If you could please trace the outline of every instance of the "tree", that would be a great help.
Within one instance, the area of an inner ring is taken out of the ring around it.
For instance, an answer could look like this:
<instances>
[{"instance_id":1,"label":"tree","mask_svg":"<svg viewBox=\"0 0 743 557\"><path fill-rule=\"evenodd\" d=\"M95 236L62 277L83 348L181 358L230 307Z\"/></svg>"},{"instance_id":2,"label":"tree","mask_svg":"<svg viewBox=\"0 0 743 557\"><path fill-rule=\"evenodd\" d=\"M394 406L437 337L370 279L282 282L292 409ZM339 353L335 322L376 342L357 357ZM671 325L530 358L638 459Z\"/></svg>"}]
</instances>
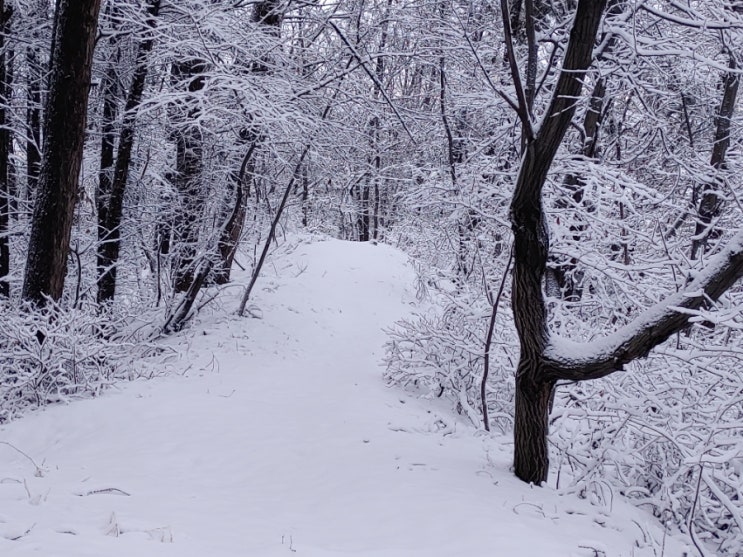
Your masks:
<instances>
[{"instance_id":1,"label":"tree","mask_svg":"<svg viewBox=\"0 0 743 557\"><path fill-rule=\"evenodd\" d=\"M36 194L41 166L42 131L42 93L45 87L45 79L46 73L42 59L42 49L43 39L48 38L49 18L49 3L44 0L36 0L30 4L30 24L29 43L26 48L26 132L27 136L26 145L26 158L27 192L28 199L32 199Z\"/></svg>"},{"instance_id":2,"label":"tree","mask_svg":"<svg viewBox=\"0 0 743 557\"><path fill-rule=\"evenodd\" d=\"M97 297L98 303L107 303L114 299L116 287L116 268L118 264L121 240L121 229L124 198L128 181L135 135L135 126L136 112L141 104L148 72L148 56L153 47L154 39L151 35L140 40L137 49L134 72L127 96L124 117L119 137L117 154L115 164L113 160L113 140L110 128L115 112L116 101L114 97L115 77L115 69L109 69L106 78L106 87L104 93L104 123L110 127L104 131L101 152L101 171L96 199L98 212L98 288ZM148 27L153 28L160 9L160 0L151 0L147 13Z\"/></svg>"},{"instance_id":3,"label":"tree","mask_svg":"<svg viewBox=\"0 0 743 557\"><path fill-rule=\"evenodd\" d=\"M743 275L743 232L736 235L683 290L641 313L635 320L608 337L585 344L568 342L549 332L543 283L549 250L549 238L543 202L543 189L552 163L575 113L575 99L580 97L583 78L592 61L594 43L607 1L580 0L577 6L568 44L555 88L541 125L533 124L520 92L518 110L526 138L524 155L519 170L510 209L514 243L514 265L512 303L515 323L520 342L520 357L516 372L514 468L516 475L524 481L538 483L546 480L549 466L547 437L549 413L557 380L581 381L600 378L620 370L628 363L647 354L671 335L687 326L692 312L717 299ZM521 80L515 68L512 75L518 89ZM507 12L504 8L504 26L509 27Z\"/></svg>"},{"instance_id":4,"label":"tree","mask_svg":"<svg viewBox=\"0 0 743 557\"><path fill-rule=\"evenodd\" d=\"M230 196L234 196L234 202L227 205L228 210L224 213L225 223L218 242L219 261L214 270L214 279L217 284L225 284L229 282L232 267L246 218L248 192L251 190L250 184L254 179L255 157L260 145L261 132L254 127L250 122L246 122L239 135L240 142L246 144L246 151L238 170L234 175L234 187L230 189ZM250 21L265 37L267 51L273 51L271 39L280 39L282 22L287 5L281 0L263 0L255 4ZM264 56L260 59L246 64L248 73L260 75L272 72L274 68L268 56Z\"/></svg>"},{"instance_id":5,"label":"tree","mask_svg":"<svg viewBox=\"0 0 743 557\"><path fill-rule=\"evenodd\" d=\"M9 283L7 279L10 272L9 227L11 200L13 194L9 179L9 160L10 134L7 124L9 108L10 87L8 83L6 44L6 38L9 34L12 11L11 6L6 9L4 2L0 0L0 296L8 296L10 292Z\"/></svg>"},{"instance_id":6,"label":"tree","mask_svg":"<svg viewBox=\"0 0 743 557\"><path fill-rule=\"evenodd\" d=\"M10 33L10 21L13 11L11 6L6 7L4 1L0 0L0 296L8 297L10 293L10 285L8 279L10 271L9 223L11 210L11 201L14 193L10 183L10 159L11 135L8 125L10 108L9 104L11 89L9 82L8 65L13 63L8 59L6 39Z\"/></svg>"},{"instance_id":7,"label":"tree","mask_svg":"<svg viewBox=\"0 0 743 557\"><path fill-rule=\"evenodd\" d=\"M87 103L91 80L92 59L101 0L60 0L56 17L56 34L51 61L50 90L44 122L44 140L41 170L32 223L23 289L23 298L37 305L44 305L46 297L57 300L62 296L66 274L73 215L77 197L87 118Z\"/></svg>"}]
</instances>

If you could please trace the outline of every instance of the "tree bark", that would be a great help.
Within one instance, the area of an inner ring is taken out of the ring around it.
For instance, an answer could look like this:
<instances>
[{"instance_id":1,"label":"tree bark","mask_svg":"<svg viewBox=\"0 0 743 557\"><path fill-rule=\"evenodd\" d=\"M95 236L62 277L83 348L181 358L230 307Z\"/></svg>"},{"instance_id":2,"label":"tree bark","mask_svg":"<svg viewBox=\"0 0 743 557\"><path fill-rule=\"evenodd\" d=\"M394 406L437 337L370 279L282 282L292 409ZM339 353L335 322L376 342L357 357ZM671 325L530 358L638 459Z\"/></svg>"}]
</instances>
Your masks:
<instances>
[{"instance_id":1,"label":"tree bark","mask_svg":"<svg viewBox=\"0 0 743 557\"><path fill-rule=\"evenodd\" d=\"M514 236L514 270L512 302L521 351L516 377L515 442L514 467L517 476L527 482L539 483L547 480L549 468L547 436L549 412L555 383L559 380L581 381L600 378L622 369L625 364L647 355L653 348L687 326L695 312L718 298L743 276L743 231L738 232L725 249L716 254L684 289L645 311L633 322L607 337L587 343L575 343L550 335L547 325L545 300L542 289L549 242L542 204L542 191L550 166L573 116L576 98L581 94L583 76L591 61L593 45L606 1L579 0L562 70L544 121L534 139L527 142L511 206L511 218Z\"/></svg>"},{"instance_id":2,"label":"tree bark","mask_svg":"<svg viewBox=\"0 0 743 557\"><path fill-rule=\"evenodd\" d=\"M88 96L90 87L92 59L101 0L63 0L59 3L57 38L52 56L50 88L44 129L45 135L40 176L32 223L22 298L38 305L43 305L47 297L57 301L62 295L66 273L73 216L77 195L85 135Z\"/></svg>"},{"instance_id":3,"label":"tree bark","mask_svg":"<svg viewBox=\"0 0 743 557\"><path fill-rule=\"evenodd\" d=\"M134 74L127 98L124 117L119 140L115 167L112 180L109 185L102 181L100 186L109 186L108 191L101 188L101 203L99 203L98 233L99 237L98 253L98 287L97 300L99 304L111 302L114 298L116 286L116 274L121 242L121 224L123 212L123 203L127 185L135 136L136 112L141 102L148 71L147 60L154 43L154 37L148 36L139 43ZM156 22L155 18L159 15L160 0L152 0L148 9L148 28L153 28Z\"/></svg>"},{"instance_id":4,"label":"tree bark","mask_svg":"<svg viewBox=\"0 0 743 557\"><path fill-rule=\"evenodd\" d=\"M607 0L579 0L562 69L551 101L539 130L533 138L527 133L524 153L510 209L514 241L514 266L512 304L521 352L516 374L516 410L514 436L515 445L514 466L516 475L524 481L538 483L546 480L549 466L547 442L549 406L555 381L545 375L544 355L549 339L546 321L546 310L542 286L547 261L549 241L542 200L542 191L550 167L575 112L575 99L581 94L583 78L591 63L594 43ZM522 99L520 109L522 116L528 118L528 108Z\"/></svg>"},{"instance_id":5,"label":"tree bark","mask_svg":"<svg viewBox=\"0 0 743 557\"><path fill-rule=\"evenodd\" d=\"M705 182L702 188L702 195L697 212L697 220L690 258L695 259L707 249L708 241L719 237L721 231L715 225L715 221L719 217L721 206L720 190L722 182L718 177L721 171L727 168L726 156L730 143L731 123L735 108L740 81L740 75L736 61L735 54L731 53L729 59L729 72L725 73L722 79L722 86L723 94L719 109L715 117L715 132L710 163L714 178L710 181Z\"/></svg>"},{"instance_id":6,"label":"tree bark","mask_svg":"<svg viewBox=\"0 0 743 557\"><path fill-rule=\"evenodd\" d=\"M7 126L10 91L8 77L7 64L12 62L6 57L6 39L9 35L12 10L11 5L6 8L4 0L0 0L0 296L8 297L10 293L10 284L8 279L10 268L9 228L11 201L13 194L9 178L10 132Z\"/></svg>"}]
</instances>

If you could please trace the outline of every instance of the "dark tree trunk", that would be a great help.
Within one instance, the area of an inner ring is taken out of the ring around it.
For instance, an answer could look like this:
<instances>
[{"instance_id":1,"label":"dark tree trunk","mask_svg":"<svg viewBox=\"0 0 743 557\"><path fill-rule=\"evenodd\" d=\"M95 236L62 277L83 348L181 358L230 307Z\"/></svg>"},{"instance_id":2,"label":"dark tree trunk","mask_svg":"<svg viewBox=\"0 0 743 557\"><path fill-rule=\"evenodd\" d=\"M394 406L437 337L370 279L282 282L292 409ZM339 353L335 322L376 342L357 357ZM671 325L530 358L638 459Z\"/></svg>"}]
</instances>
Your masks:
<instances>
[{"instance_id":1,"label":"dark tree trunk","mask_svg":"<svg viewBox=\"0 0 743 557\"><path fill-rule=\"evenodd\" d=\"M218 284L225 284L229 282L232 266L243 229L247 212L247 202L250 185L254 178L254 153L261 141L260 133L249 122L241 135L247 146L247 168L244 161L234 188L234 198L239 204L226 214L227 224L222 230L218 245L219 261L213 280ZM255 5L252 15L253 23L259 24L266 33L276 37L280 37L281 26L283 22L285 6L281 0L262 0ZM257 74L268 73L272 70L268 59L265 58L251 64L250 71Z\"/></svg>"},{"instance_id":2,"label":"dark tree trunk","mask_svg":"<svg viewBox=\"0 0 743 557\"><path fill-rule=\"evenodd\" d=\"M17 170L14 161L14 131L10 128L6 136L7 144L7 149L9 158L8 165L8 188L11 194L10 205L11 215L17 215L19 198L18 177ZM6 81L8 89L7 96L8 106L12 106L13 100L13 91L15 76L15 52L11 48L7 48L6 53ZM9 38L12 31L13 10L6 9L8 12L7 37Z\"/></svg>"},{"instance_id":3,"label":"dark tree trunk","mask_svg":"<svg viewBox=\"0 0 743 557\"><path fill-rule=\"evenodd\" d=\"M258 143L256 138L251 144L244 158L238 175L235 181L234 195L235 197L233 207L221 232L218 245L219 257L218 267L214 270L214 280L216 284L225 284L229 282L232 267L243 228L247 210L248 187L245 186L253 180L255 165L254 156Z\"/></svg>"},{"instance_id":4,"label":"dark tree trunk","mask_svg":"<svg viewBox=\"0 0 743 557\"><path fill-rule=\"evenodd\" d=\"M740 75L735 55L731 54L729 60L729 71L723 76L722 83L723 96L715 120L715 133L710 163L714 177L727 168L726 156L730 143L731 123L735 108L740 81ZM719 216L721 207L721 180L713 178L702 186L702 194L697 213L697 220L691 252L691 258L696 259L700 253L706 251L709 240L719 238L721 231L714 223Z\"/></svg>"},{"instance_id":5,"label":"dark tree trunk","mask_svg":"<svg viewBox=\"0 0 743 557\"><path fill-rule=\"evenodd\" d=\"M118 69L121 59L117 33L112 33L109 42L111 50L111 59L104 77L102 87L103 102L101 120L101 145L99 179L95 197L98 220L98 242L97 265L99 276L98 300L100 304L101 293L100 282L101 269L105 268L106 262L101 253L101 243L105 241L106 231L102 224L108 221L108 209L112 186L115 160L116 122L117 117L120 91L118 76ZM108 15L111 20L111 28L115 26L114 22L118 14L116 8L109 4L109 11Z\"/></svg>"},{"instance_id":6,"label":"dark tree trunk","mask_svg":"<svg viewBox=\"0 0 743 557\"><path fill-rule=\"evenodd\" d=\"M370 214L370 186L367 184L363 184L358 187L358 196L360 207L357 220L358 226L359 241L366 242L370 240Z\"/></svg>"},{"instance_id":7,"label":"dark tree trunk","mask_svg":"<svg viewBox=\"0 0 743 557\"><path fill-rule=\"evenodd\" d=\"M44 131L45 135L38 189L32 222L22 298L42 306L47 296L56 301L62 296L66 272L73 216L78 190L78 180L81 167L87 116L87 104L90 86L92 60L101 0L61 0L58 13L57 37L52 55L50 87Z\"/></svg>"},{"instance_id":8,"label":"dark tree trunk","mask_svg":"<svg viewBox=\"0 0 743 557\"><path fill-rule=\"evenodd\" d=\"M6 39L9 35L12 7L5 8L4 0L0 0L0 296L8 297L10 293L10 284L8 278L10 270L9 226L11 201L13 194L10 182L9 163L10 132L7 126L10 91L8 80L7 64L13 62L6 57Z\"/></svg>"},{"instance_id":9,"label":"dark tree trunk","mask_svg":"<svg viewBox=\"0 0 743 557\"><path fill-rule=\"evenodd\" d=\"M135 134L136 112L141 102L148 71L147 60L155 40L149 35L139 43L138 47L135 70L127 98L124 117L120 135L113 179L109 182L101 180L101 200L99 204L98 229L99 240L98 251L98 287L97 300L99 304L114 300L116 285L116 267L118 262L121 242L121 225L123 210L123 203L128 180ZM152 0L148 10L148 26L152 28L159 13L160 0ZM100 172L104 174L103 159ZM102 187L107 186L107 190Z\"/></svg>"},{"instance_id":10,"label":"dark tree trunk","mask_svg":"<svg viewBox=\"0 0 743 557\"><path fill-rule=\"evenodd\" d=\"M554 388L554 381L535 380L535 374L528 372L533 364L522 359L516 376L515 405L515 431L519 431L518 442L514 452L514 468L518 477L525 481L539 483L547 479L549 468L549 456L547 436L549 415Z\"/></svg>"},{"instance_id":11,"label":"dark tree trunk","mask_svg":"<svg viewBox=\"0 0 743 557\"><path fill-rule=\"evenodd\" d=\"M178 115L174 137L176 144L176 165L173 182L179 197L174 222L174 241L178 256L175 267L174 282L174 290L179 293L188 291L194 279L196 250L199 236L199 222L203 204L202 177L203 135L198 123L199 107L189 99L186 103L185 112ZM203 89L206 64L200 59L188 59L174 62L171 71L173 77L177 82L185 83L188 91L191 96Z\"/></svg>"},{"instance_id":12,"label":"dark tree trunk","mask_svg":"<svg viewBox=\"0 0 743 557\"><path fill-rule=\"evenodd\" d=\"M301 194L302 210L302 226L307 227L309 223L309 180L308 169L306 165L304 165L301 170L302 178L302 190Z\"/></svg>"},{"instance_id":13,"label":"dark tree trunk","mask_svg":"<svg viewBox=\"0 0 743 557\"><path fill-rule=\"evenodd\" d=\"M578 5L562 69L553 97L542 125L534 139L527 132L525 149L511 205L511 218L514 237L514 266L512 303L516 327L519 335L521 352L517 372L514 463L516 475L524 481L538 483L547 480L548 466L547 438L549 405L554 383L544 368L544 357L549 338L546 321L546 310L542 288L548 253L549 240L542 201L542 191L550 167L575 111L575 100L581 93L583 76L591 63L594 43L606 0L581 0ZM523 100L520 108L523 120L528 110Z\"/></svg>"},{"instance_id":14,"label":"dark tree trunk","mask_svg":"<svg viewBox=\"0 0 743 557\"><path fill-rule=\"evenodd\" d=\"M600 378L620 370L629 362L645 356L656 346L687 326L694 311L717 299L743 276L743 231L739 232L724 249L707 264L685 288L640 314L633 322L596 344L566 345L551 336L547 327L545 299L542 289L549 242L542 203L542 190L552 162L574 114L575 100L581 93L583 76L590 63L597 30L602 18L606 0L579 0L562 69L543 123L533 138L527 141L511 205L511 218L514 237L514 267L512 303L521 352L516 374L516 394L514 440L514 466L516 475L526 482L541 483L547 479L549 468L547 437L549 412L555 383L559 380L580 381ZM519 110L523 113L526 106L520 101Z\"/></svg>"},{"instance_id":15,"label":"dark tree trunk","mask_svg":"<svg viewBox=\"0 0 743 557\"><path fill-rule=\"evenodd\" d=\"M44 76L45 72L41 60L41 48L42 38L47 35L41 31L48 25L48 3L40 0L35 2L33 15L35 28L32 33L33 44L29 45L26 50L26 70L27 74L26 103L26 126L27 130L26 151L27 194L28 200L33 200L36 192L41 166L42 131L41 127L42 107L42 92L45 80Z\"/></svg>"}]
</instances>

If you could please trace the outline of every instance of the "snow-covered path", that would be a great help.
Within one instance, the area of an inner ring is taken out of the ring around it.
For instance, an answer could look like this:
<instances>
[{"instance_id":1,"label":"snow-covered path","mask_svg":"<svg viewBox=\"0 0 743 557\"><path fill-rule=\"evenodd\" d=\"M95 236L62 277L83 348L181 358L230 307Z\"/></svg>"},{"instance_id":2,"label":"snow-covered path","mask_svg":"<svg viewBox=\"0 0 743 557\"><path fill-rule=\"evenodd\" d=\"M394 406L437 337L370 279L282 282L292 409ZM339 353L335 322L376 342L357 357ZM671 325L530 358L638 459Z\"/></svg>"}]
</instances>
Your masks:
<instances>
[{"instance_id":1,"label":"snow-covered path","mask_svg":"<svg viewBox=\"0 0 743 557\"><path fill-rule=\"evenodd\" d=\"M294 253L275 259L254 302L263 318L205 317L186 334L168 341L180 358L169 365L183 373L127 385L100 398L37 412L1 428L0 447L0 556L211 556L426 556L653 556L652 537L660 541L662 534L650 517L617 501L611 514L576 499L521 484L508 473L508 440L483 436L430 403L384 387L380 366L386 327L412 310L414 277L403 255L388 247L330 241L299 245ZM37 461L41 474L17 449Z\"/></svg>"}]
</instances>

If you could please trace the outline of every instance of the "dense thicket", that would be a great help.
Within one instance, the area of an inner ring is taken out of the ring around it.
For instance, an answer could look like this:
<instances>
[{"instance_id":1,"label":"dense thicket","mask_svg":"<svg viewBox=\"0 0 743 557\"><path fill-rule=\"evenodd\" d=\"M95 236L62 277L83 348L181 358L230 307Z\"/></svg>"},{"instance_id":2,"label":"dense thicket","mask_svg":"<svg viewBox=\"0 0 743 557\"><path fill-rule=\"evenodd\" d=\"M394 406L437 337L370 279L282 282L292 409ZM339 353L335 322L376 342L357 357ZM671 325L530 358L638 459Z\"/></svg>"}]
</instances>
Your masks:
<instances>
[{"instance_id":1,"label":"dense thicket","mask_svg":"<svg viewBox=\"0 0 743 557\"><path fill-rule=\"evenodd\" d=\"M231 277L232 264L256 270L261 253L285 230L305 229L355 241L379 240L410 252L417 268L422 315L399 325L390 338L388 380L452 402L474 425L517 433L515 472L525 480L550 482L608 502L615 490L650 506L657 515L720 553L735 554L743 541L743 417L741 363L740 223L743 164L739 86L743 47L743 5L739 2L521 0L516 2L353 0L317 3L288 0L129 0L94 2L0 2L0 294L7 327L0 329L0 368L0 419L10 417L26 404L39 404L98 389L119 374L116 362L153 335L179 330ZM90 64L75 54L75 80L62 80L71 22L90 26L98 35ZM86 358L71 356L59 327L70 322ZM78 87L80 94L61 98L60 84ZM48 192L63 193L64 207L53 204ZM64 188L50 181L61 170ZM90 17L70 17L71 6Z\"/></svg>"}]
</instances>

